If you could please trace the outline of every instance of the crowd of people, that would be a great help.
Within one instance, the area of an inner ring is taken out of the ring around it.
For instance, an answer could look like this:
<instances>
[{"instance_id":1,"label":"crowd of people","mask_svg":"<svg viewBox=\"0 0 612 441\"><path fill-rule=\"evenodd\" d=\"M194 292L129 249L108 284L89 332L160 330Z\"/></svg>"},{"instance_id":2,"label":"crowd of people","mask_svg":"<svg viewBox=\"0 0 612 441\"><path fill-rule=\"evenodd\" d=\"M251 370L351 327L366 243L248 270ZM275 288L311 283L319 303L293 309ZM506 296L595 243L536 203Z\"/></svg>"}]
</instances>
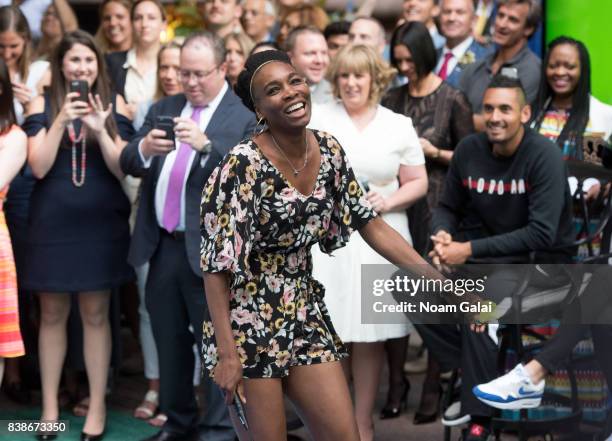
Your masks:
<instances>
[{"instance_id":1,"label":"crowd of people","mask_svg":"<svg viewBox=\"0 0 612 441\"><path fill-rule=\"evenodd\" d=\"M460 411L443 417L447 425L464 425L463 441L487 441L492 435L491 420L497 409L534 408L541 404L546 375L561 367L579 340L592 337L598 363L612 395L612 359L604 344L612 338L612 324L562 325L537 356L500 376L497 366L499 324L429 325L408 314L395 324L364 324L361 297L362 265L391 263L434 279L445 278L444 266L473 262L567 264L579 260L571 201L578 192L585 201L604 201L610 193L609 180L577 178L568 173L567 161L612 168L612 107L598 100L591 92L591 64L586 44L567 35L551 41L541 59L528 44L543 20L540 0L402 0L402 15L384 24L373 15L377 2L367 0L344 20L333 20L321 3L301 0L203 0L198 7L204 27L183 38L165 41L166 9L160 0L102 0L99 9L99 29L94 36L81 29L67 0L24 1L0 7L0 381L9 398L25 404L32 399L26 373L40 372L41 421L58 421L63 405L85 419L81 440L103 440L107 422L106 395L113 392L109 380L122 361L117 342L121 316L141 345L147 391L133 415L160 429L145 441L229 440L286 440L285 394L315 440L374 440L375 401L382 382L389 388L379 419L397 418L404 410L411 385L404 372L409 336L418 331L428 352L427 370L413 424L429 424L440 417L441 373L456 369L461 375ZM486 275L496 303L502 303L520 284L522 273L506 268ZM604 269L596 273L584 295L595 298L612 283L612 275ZM553 271L539 275L538 287L556 286L562 277ZM600 324L610 319L605 304L593 310ZM610 417L597 439L612 440ZM201 385L206 399L203 414L194 387ZM56 439L57 431L38 432L40 440ZM79 372L85 371L88 384L79 388Z\"/></svg>"}]
</instances>

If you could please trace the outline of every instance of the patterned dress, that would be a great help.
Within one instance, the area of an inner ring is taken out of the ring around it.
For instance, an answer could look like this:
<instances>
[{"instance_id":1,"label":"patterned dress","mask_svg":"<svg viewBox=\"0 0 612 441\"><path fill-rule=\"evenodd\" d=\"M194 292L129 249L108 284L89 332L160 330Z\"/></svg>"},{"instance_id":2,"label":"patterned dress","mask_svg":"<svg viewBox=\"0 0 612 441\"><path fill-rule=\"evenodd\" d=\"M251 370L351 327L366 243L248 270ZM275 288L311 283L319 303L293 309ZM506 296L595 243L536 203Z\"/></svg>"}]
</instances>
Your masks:
<instances>
[{"instance_id":1,"label":"patterned dress","mask_svg":"<svg viewBox=\"0 0 612 441\"><path fill-rule=\"evenodd\" d=\"M323 299L324 287L312 277L311 246L318 242L322 251L328 253L346 244L352 231L359 229L376 216L365 198L341 147L335 138L324 132L315 132L321 154L321 165L312 194L303 195L289 183L273 164L268 161L252 140L234 147L211 176L203 194L201 210L201 265L204 272L228 272L230 276L230 319L237 350L242 362L244 378L287 377L291 366L314 364L343 358L347 353L333 327ZM206 310L203 328L203 362L211 374L217 362L217 349L212 323Z\"/></svg>"},{"instance_id":2,"label":"patterned dress","mask_svg":"<svg viewBox=\"0 0 612 441\"><path fill-rule=\"evenodd\" d=\"M17 287L17 278L11 243L3 209L3 206L8 188L0 189L0 358L9 358L22 356L25 352L23 343L20 332L19 321Z\"/></svg>"}]
</instances>

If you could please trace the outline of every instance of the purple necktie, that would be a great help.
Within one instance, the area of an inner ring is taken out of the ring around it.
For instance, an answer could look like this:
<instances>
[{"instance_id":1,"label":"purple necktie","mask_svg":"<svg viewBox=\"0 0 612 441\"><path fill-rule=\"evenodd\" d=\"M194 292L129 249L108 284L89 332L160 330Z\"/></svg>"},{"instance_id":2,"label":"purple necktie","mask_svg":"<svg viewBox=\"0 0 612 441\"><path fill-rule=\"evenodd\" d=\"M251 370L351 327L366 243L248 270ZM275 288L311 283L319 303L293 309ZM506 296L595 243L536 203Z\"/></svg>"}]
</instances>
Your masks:
<instances>
[{"instance_id":1,"label":"purple necktie","mask_svg":"<svg viewBox=\"0 0 612 441\"><path fill-rule=\"evenodd\" d=\"M181 143L177 151L174 163L171 170L165 199L162 223L165 229L169 232L173 232L179 224L180 214L181 196L184 179L192 149L190 145L186 143ZM194 107L191 117L192 120L199 124L200 115L204 107Z\"/></svg>"}]
</instances>

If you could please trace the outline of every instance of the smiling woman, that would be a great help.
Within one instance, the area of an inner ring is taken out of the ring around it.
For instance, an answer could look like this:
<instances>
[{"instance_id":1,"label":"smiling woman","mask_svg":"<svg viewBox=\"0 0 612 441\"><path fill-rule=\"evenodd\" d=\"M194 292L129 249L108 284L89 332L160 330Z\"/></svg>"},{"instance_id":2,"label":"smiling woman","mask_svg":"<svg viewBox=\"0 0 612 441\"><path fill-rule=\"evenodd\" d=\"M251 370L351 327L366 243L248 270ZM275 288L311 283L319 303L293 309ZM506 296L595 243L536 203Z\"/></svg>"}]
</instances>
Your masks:
<instances>
[{"instance_id":1,"label":"smiling woman","mask_svg":"<svg viewBox=\"0 0 612 441\"><path fill-rule=\"evenodd\" d=\"M103 53L128 50L132 44L132 29L130 21L131 0L103 0L99 9L100 26L96 34L96 41Z\"/></svg>"},{"instance_id":2,"label":"smiling woman","mask_svg":"<svg viewBox=\"0 0 612 441\"><path fill-rule=\"evenodd\" d=\"M40 364L43 400L42 421L56 421L59 415L57 397L67 338L66 329L71 293L77 294L84 331L84 353L90 388L90 404L81 439L91 439L104 431L106 413L104 401L111 348L108 308L111 289L131 279L132 273L127 261L129 203L118 181L123 177L118 162L119 155L131 133L131 123L120 113L126 109L122 99L111 94L103 57L90 35L80 30L63 35L51 63L53 80L48 94L35 98L24 126L28 139L28 162L37 180L31 198L26 262L23 277L23 288L39 293L41 313L40 326ZM80 100L80 93L71 92L73 86L90 91L89 95Z\"/></svg>"},{"instance_id":3,"label":"smiling woman","mask_svg":"<svg viewBox=\"0 0 612 441\"><path fill-rule=\"evenodd\" d=\"M249 57L235 89L245 105L255 112L266 128L231 150L211 176L203 193L201 209L201 260L208 306L203 327L203 363L226 395L229 404L236 392L246 408L249 435L245 435L236 417L235 424L242 439L286 440L283 397L284 391L296 406L315 438L357 441L359 437L346 381L338 360L348 355L335 331L323 299L324 287L313 278L310 248L316 243L327 254L345 245L354 230L358 230L367 242L390 260L406 265L422 261L401 236L378 218L365 197L338 141L328 133L306 129L311 113L310 92L304 78L296 72L285 52L265 51Z\"/></svg>"}]
</instances>

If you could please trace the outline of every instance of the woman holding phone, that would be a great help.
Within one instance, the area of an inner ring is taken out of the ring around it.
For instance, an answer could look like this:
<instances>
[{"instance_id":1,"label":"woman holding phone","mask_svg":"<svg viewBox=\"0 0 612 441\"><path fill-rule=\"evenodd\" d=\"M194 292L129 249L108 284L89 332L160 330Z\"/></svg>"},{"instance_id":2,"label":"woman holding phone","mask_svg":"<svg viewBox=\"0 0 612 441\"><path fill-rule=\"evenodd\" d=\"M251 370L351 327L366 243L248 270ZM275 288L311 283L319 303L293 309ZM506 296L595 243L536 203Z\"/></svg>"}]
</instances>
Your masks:
<instances>
[{"instance_id":1,"label":"woman holding phone","mask_svg":"<svg viewBox=\"0 0 612 441\"><path fill-rule=\"evenodd\" d=\"M131 122L123 115L125 104L121 97L111 95L103 57L90 35L82 31L67 33L61 40L51 61L53 81L48 93L34 100L24 128L28 136L29 164L37 180L31 197L28 256L24 277L25 287L39 294L41 310L39 345L43 406L41 420L54 421L58 419L58 387L67 344L66 323L70 309L70 294L77 293L84 334L84 356L90 391L90 402L81 440L101 440L106 420L105 395L111 349L111 340L108 313L110 290L131 279L133 274L126 261L129 238L129 203L118 182L123 176L118 163L120 153L131 133ZM52 439L56 434L39 434L40 439Z\"/></svg>"}]
</instances>

